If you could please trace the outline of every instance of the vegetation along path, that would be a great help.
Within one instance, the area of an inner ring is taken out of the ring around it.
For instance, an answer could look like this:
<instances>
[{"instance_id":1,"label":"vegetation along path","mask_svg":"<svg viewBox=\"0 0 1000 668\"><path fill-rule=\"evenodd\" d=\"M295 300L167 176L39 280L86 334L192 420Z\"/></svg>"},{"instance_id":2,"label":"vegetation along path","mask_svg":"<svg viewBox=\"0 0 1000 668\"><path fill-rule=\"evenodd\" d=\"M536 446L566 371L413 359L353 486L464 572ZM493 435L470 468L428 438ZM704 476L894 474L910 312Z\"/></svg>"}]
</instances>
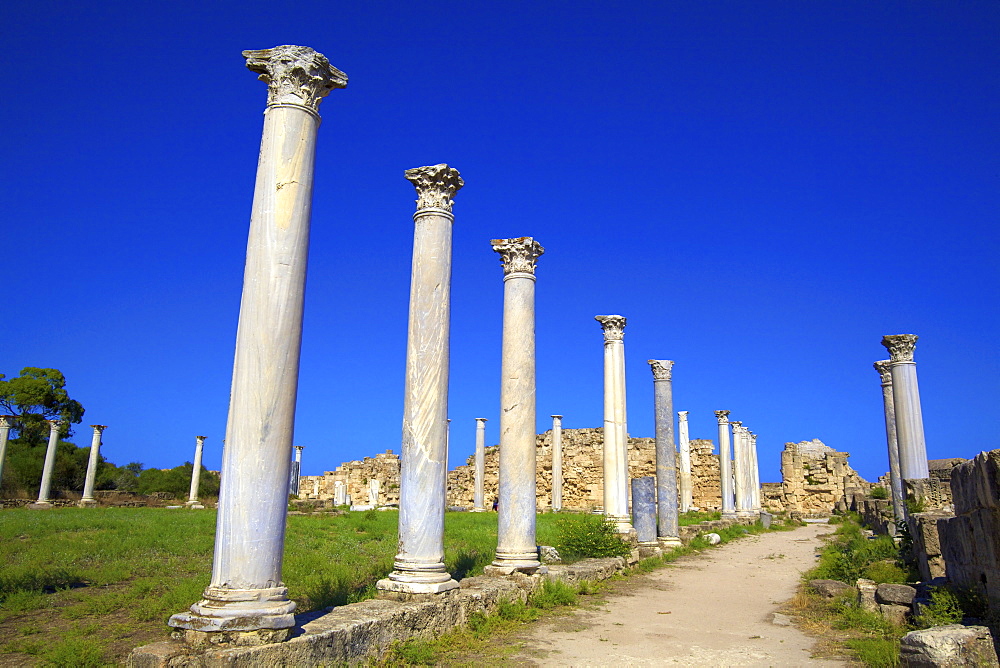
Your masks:
<instances>
[{"instance_id":1,"label":"vegetation along path","mask_svg":"<svg viewBox=\"0 0 1000 668\"><path fill-rule=\"evenodd\" d=\"M553 618L533 627L522 639L525 649L513 660L522 665L557 666L619 666L664 665L699 666L844 666L843 662L809 658L813 641L780 616L776 625L774 615L781 603L795 595L801 573L815 565L820 536L833 529L826 525L808 525L792 531L763 533L734 541L709 552L681 558L673 564L644 575L634 575L615 587L600 610L581 610L572 615Z\"/></svg>"}]
</instances>

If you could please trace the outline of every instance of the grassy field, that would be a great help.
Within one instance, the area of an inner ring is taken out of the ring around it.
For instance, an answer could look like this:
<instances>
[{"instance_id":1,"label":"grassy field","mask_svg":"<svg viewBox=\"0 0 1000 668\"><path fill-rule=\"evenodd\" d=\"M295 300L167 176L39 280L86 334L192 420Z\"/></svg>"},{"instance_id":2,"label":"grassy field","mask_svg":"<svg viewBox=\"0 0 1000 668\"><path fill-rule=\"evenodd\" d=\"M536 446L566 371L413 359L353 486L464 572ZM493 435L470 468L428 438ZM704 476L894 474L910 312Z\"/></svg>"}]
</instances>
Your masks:
<instances>
[{"instance_id":1,"label":"grassy field","mask_svg":"<svg viewBox=\"0 0 1000 668\"><path fill-rule=\"evenodd\" d=\"M0 512L0 665L34 665L95 666L119 663L134 646L167 637L166 618L196 602L210 579L216 512L139 508L63 509L41 512L14 508ZM371 597L375 581L388 574L396 551L398 514L394 511L370 511L335 515L291 515L288 519L283 578L301 612ZM496 544L496 514L448 513L445 524L446 564L456 578L479 574L493 558ZM538 516L538 539L541 544L558 544L554 514Z\"/></svg>"}]
</instances>

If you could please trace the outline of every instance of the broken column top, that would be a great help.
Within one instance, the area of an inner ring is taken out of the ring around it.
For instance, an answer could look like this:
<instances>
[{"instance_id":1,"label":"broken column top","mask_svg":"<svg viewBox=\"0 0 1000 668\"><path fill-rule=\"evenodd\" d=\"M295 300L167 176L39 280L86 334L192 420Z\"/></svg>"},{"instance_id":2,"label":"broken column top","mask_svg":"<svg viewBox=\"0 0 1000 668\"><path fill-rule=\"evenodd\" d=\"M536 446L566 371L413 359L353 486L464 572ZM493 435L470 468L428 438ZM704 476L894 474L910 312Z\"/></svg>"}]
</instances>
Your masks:
<instances>
[{"instance_id":1,"label":"broken column top","mask_svg":"<svg viewBox=\"0 0 1000 668\"><path fill-rule=\"evenodd\" d=\"M435 165L413 168L405 170L405 178L412 183L417 191L418 197L416 201L418 211L424 209L440 209L451 213L454 195L464 186L464 181L457 170L443 163Z\"/></svg>"},{"instance_id":2,"label":"broken column top","mask_svg":"<svg viewBox=\"0 0 1000 668\"><path fill-rule=\"evenodd\" d=\"M292 105L301 106L318 113L319 104L333 89L347 87L347 75L331 65L325 56L308 47L293 45L282 45L267 49L242 51L248 69L259 74L258 78L268 84L268 106L279 105Z\"/></svg>"}]
</instances>

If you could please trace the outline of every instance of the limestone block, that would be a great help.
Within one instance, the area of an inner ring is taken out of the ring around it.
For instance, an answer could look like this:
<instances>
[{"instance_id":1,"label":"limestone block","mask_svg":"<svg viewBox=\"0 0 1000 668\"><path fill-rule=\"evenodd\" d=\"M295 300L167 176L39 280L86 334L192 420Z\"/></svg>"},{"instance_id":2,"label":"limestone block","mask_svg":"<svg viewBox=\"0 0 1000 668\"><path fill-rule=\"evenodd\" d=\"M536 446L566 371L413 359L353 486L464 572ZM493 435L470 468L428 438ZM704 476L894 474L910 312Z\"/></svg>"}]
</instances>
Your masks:
<instances>
[{"instance_id":1,"label":"limestone block","mask_svg":"<svg viewBox=\"0 0 1000 668\"><path fill-rule=\"evenodd\" d=\"M902 638L900 646L900 665L906 668L954 667L963 666L990 667L999 666L991 635L988 628L981 626L966 627L958 624L913 631Z\"/></svg>"},{"instance_id":2,"label":"limestone block","mask_svg":"<svg viewBox=\"0 0 1000 668\"><path fill-rule=\"evenodd\" d=\"M908 610L916 594L916 588L907 585L901 584L882 583L878 585L875 594L876 600L879 604L888 605L906 606Z\"/></svg>"},{"instance_id":3,"label":"limestone block","mask_svg":"<svg viewBox=\"0 0 1000 668\"><path fill-rule=\"evenodd\" d=\"M816 579L809 582L810 587L824 598L831 599L836 597L844 592L852 592L856 591L854 587L843 582L834 580L824 579Z\"/></svg>"},{"instance_id":4,"label":"limestone block","mask_svg":"<svg viewBox=\"0 0 1000 668\"><path fill-rule=\"evenodd\" d=\"M899 626L903 626L907 623L910 612L910 606L906 606L885 604L879 604L878 608L883 617L891 623Z\"/></svg>"},{"instance_id":5,"label":"limestone block","mask_svg":"<svg viewBox=\"0 0 1000 668\"><path fill-rule=\"evenodd\" d=\"M879 612L879 606L876 600L877 583L869 579L862 578L857 580L856 586L858 591L857 603L859 608L871 612Z\"/></svg>"}]
</instances>

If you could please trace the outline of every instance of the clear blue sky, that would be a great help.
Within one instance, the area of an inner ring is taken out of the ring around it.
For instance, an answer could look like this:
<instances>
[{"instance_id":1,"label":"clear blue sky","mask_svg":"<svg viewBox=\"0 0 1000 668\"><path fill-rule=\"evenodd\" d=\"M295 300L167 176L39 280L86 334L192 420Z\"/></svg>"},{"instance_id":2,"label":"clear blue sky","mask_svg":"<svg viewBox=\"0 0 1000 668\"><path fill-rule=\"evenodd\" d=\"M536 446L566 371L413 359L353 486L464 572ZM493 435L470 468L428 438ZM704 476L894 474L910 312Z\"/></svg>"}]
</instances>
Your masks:
<instances>
[{"instance_id":1,"label":"clear blue sky","mask_svg":"<svg viewBox=\"0 0 1000 668\"><path fill-rule=\"evenodd\" d=\"M871 362L888 357L879 340L888 332L920 335L916 356L930 458L965 456L1000 446L997 439L1000 176L1000 2L515 2L493 3L56 2L13 0L0 11L4 37L0 199L4 281L0 371L14 377L23 366L56 367L66 373L69 393L87 408L83 424L106 423L104 454L114 462L169 468L192 458L195 435L207 435L206 466L220 467L249 216L266 89L244 65L241 50L302 43L323 53L351 79L322 103L296 434L308 475L387 449L399 451L414 192L403 169L447 161L467 181L455 203L451 389L452 467L472 453L476 417L488 417L488 443L497 442L502 271L489 239L533 235L546 249L537 270L538 430L550 428L550 413L565 414L565 427L596 427L602 423L602 336L594 314L625 314L629 429L634 437L653 434L651 358L674 359L675 409L691 411L691 437L715 438L714 409L725 408L759 435L763 481L779 481L778 454L786 441L821 438L872 480L887 469L880 386Z\"/></svg>"}]
</instances>

